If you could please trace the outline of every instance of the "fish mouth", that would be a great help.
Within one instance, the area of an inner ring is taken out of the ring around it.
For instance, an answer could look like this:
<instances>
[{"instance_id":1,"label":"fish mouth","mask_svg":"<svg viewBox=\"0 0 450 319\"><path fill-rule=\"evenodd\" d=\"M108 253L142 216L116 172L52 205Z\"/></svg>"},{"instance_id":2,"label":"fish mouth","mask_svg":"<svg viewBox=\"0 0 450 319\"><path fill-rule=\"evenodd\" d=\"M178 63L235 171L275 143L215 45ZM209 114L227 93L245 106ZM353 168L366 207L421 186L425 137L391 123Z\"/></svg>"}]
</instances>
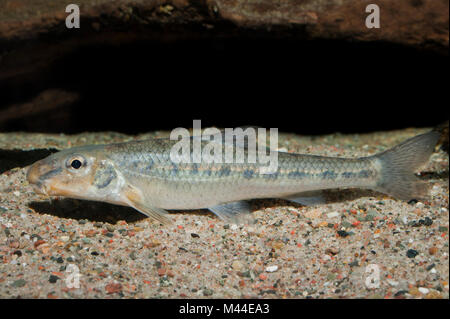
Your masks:
<instances>
[{"instance_id":1,"label":"fish mouth","mask_svg":"<svg viewBox=\"0 0 450 319\"><path fill-rule=\"evenodd\" d=\"M49 195L50 188L48 184L49 179L54 176L58 175L62 170L61 168L57 168L49 167L43 163L37 162L30 167L27 173L27 180L32 186L35 192L39 194L45 195Z\"/></svg>"},{"instance_id":2,"label":"fish mouth","mask_svg":"<svg viewBox=\"0 0 450 319\"><path fill-rule=\"evenodd\" d=\"M32 184L33 189L35 193L42 195L49 196L48 192L48 188L46 184L47 183L39 182L36 184Z\"/></svg>"}]
</instances>

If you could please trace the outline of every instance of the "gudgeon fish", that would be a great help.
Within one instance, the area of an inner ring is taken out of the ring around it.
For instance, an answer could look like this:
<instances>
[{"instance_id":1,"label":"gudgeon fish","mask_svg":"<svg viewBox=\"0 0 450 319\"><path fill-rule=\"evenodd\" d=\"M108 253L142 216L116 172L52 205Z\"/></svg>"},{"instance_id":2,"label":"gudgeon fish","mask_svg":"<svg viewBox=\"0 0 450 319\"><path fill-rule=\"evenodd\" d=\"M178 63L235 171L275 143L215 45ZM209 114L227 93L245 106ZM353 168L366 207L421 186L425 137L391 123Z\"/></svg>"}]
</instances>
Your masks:
<instances>
[{"instance_id":1,"label":"gudgeon fish","mask_svg":"<svg viewBox=\"0 0 450 319\"><path fill-rule=\"evenodd\" d=\"M336 188L358 188L371 189L404 200L426 198L428 191L428 184L414 176L414 172L427 162L440 136L435 130L424 134L413 137L388 150L372 156L356 158L341 158L278 152L278 168L272 174L262 174L258 173L259 163L175 163L170 156L170 151L176 142L167 138L102 145L93 145L71 148L53 154L31 165L27 174L27 179L37 192L50 196L58 196L106 202L121 205L130 206L163 224L171 222L166 210L208 209L225 221L236 223L248 222L252 212L248 200L260 198L281 198L304 204L315 198L314 191Z\"/></svg>"}]
</instances>

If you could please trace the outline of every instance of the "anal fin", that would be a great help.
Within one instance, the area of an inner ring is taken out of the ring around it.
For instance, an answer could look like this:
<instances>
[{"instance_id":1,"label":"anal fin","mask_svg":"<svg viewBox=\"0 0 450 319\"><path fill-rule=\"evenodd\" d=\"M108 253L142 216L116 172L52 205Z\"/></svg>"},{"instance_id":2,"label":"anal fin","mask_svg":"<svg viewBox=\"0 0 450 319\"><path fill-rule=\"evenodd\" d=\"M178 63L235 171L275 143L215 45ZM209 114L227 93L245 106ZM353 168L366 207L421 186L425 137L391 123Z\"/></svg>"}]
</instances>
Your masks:
<instances>
[{"instance_id":1,"label":"anal fin","mask_svg":"<svg viewBox=\"0 0 450 319\"><path fill-rule=\"evenodd\" d=\"M323 191L309 191L291 195L286 197L283 197L283 199L294 202L306 206L311 206L323 204L326 204L326 199L323 193Z\"/></svg>"},{"instance_id":2,"label":"anal fin","mask_svg":"<svg viewBox=\"0 0 450 319\"><path fill-rule=\"evenodd\" d=\"M238 201L236 202L232 202L208 208L211 211L221 219L227 222L235 224L253 224L254 220L251 213L251 208L250 204L246 201Z\"/></svg>"}]
</instances>

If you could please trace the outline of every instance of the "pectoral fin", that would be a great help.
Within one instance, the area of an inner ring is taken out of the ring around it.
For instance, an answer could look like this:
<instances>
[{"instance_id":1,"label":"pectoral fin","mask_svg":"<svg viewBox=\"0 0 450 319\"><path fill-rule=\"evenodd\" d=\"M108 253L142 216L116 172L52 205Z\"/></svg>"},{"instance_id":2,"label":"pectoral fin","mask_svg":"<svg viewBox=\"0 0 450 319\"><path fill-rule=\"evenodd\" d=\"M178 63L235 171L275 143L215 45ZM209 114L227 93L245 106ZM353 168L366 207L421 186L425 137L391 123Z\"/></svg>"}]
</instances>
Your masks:
<instances>
[{"instance_id":1,"label":"pectoral fin","mask_svg":"<svg viewBox=\"0 0 450 319\"><path fill-rule=\"evenodd\" d=\"M326 203L326 199L322 191L311 191L309 192L304 192L296 194L291 195L283 198L283 199L298 203L299 204L306 206L312 206L316 205L325 204Z\"/></svg>"},{"instance_id":2,"label":"pectoral fin","mask_svg":"<svg viewBox=\"0 0 450 319\"><path fill-rule=\"evenodd\" d=\"M126 199L126 203L140 212L154 220L159 222L164 225L172 224L172 221L166 216L169 214L166 210L153 206L145 201L145 199L142 195L140 191L131 185L127 185L123 192Z\"/></svg>"},{"instance_id":3,"label":"pectoral fin","mask_svg":"<svg viewBox=\"0 0 450 319\"><path fill-rule=\"evenodd\" d=\"M249 203L245 201L240 201L236 202L232 202L208 208L211 211L221 219L228 223L239 224L253 224L254 220L251 214L251 207Z\"/></svg>"}]
</instances>

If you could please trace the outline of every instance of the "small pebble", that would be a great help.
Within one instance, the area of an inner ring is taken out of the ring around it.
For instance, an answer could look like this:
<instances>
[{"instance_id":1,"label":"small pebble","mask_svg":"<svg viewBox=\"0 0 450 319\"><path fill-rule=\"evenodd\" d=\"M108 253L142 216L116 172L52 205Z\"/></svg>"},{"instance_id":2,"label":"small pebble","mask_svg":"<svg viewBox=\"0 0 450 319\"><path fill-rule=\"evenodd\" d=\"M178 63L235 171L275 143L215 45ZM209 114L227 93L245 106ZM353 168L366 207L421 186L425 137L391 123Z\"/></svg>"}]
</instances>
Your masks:
<instances>
[{"instance_id":1,"label":"small pebble","mask_svg":"<svg viewBox=\"0 0 450 319\"><path fill-rule=\"evenodd\" d=\"M349 233L343 230L339 230L338 232L337 230L337 234L341 237L345 238L345 237L349 236Z\"/></svg>"},{"instance_id":2,"label":"small pebble","mask_svg":"<svg viewBox=\"0 0 450 319\"><path fill-rule=\"evenodd\" d=\"M13 287L22 287L26 285L26 281L23 279L19 279L15 281L12 284Z\"/></svg>"},{"instance_id":3,"label":"small pebble","mask_svg":"<svg viewBox=\"0 0 450 319\"><path fill-rule=\"evenodd\" d=\"M214 292L213 290L209 289L203 289L203 295L206 296L212 296Z\"/></svg>"},{"instance_id":4,"label":"small pebble","mask_svg":"<svg viewBox=\"0 0 450 319\"><path fill-rule=\"evenodd\" d=\"M419 252L413 249L409 249L406 254L407 257L410 258L415 258L419 253Z\"/></svg>"},{"instance_id":5,"label":"small pebble","mask_svg":"<svg viewBox=\"0 0 450 319\"><path fill-rule=\"evenodd\" d=\"M274 265L275 266L269 266L265 268L266 272L274 272L278 270L278 266Z\"/></svg>"},{"instance_id":6,"label":"small pebble","mask_svg":"<svg viewBox=\"0 0 450 319\"><path fill-rule=\"evenodd\" d=\"M61 236L60 239L61 241L65 242L69 241L70 237L68 236Z\"/></svg>"},{"instance_id":7,"label":"small pebble","mask_svg":"<svg viewBox=\"0 0 450 319\"><path fill-rule=\"evenodd\" d=\"M428 294L429 293L429 289L423 287L419 287L418 289L420 293L424 294Z\"/></svg>"},{"instance_id":8,"label":"small pebble","mask_svg":"<svg viewBox=\"0 0 450 319\"><path fill-rule=\"evenodd\" d=\"M337 212L330 212L332 213L328 213L327 216L328 218L332 218L340 216L339 215L339 213Z\"/></svg>"},{"instance_id":9,"label":"small pebble","mask_svg":"<svg viewBox=\"0 0 450 319\"><path fill-rule=\"evenodd\" d=\"M50 275L49 280L50 283L56 283L58 279L60 279L59 277L54 275Z\"/></svg>"},{"instance_id":10,"label":"small pebble","mask_svg":"<svg viewBox=\"0 0 450 319\"><path fill-rule=\"evenodd\" d=\"M237 271L241 271L242 270L244 266L243 265L239 260L235 260L234 262L233 260L232 267L233 269Z\"/></svg>"}]
</instances>

